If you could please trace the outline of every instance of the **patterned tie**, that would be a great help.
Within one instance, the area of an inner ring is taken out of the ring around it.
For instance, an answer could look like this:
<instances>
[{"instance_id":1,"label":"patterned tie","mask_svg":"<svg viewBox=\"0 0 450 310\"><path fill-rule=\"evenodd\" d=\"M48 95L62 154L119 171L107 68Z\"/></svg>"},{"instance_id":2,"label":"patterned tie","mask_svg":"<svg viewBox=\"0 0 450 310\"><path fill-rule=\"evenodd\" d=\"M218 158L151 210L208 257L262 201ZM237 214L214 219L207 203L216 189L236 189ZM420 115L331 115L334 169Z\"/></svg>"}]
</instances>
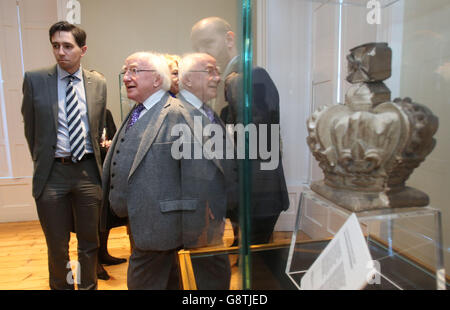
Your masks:
<instances>
[{"instance_id":1,"label":"patterned tie","mask_svg":"<svg viewBox=\"0 0 450 310\"><path fill-rule=\"evenodd\" d=\"M75 90L73 86L73 80L76 78L72 75L68 76L69 81L66 88L66 111L67 121L69 132L70 146L72 158L72 162L77 162L82 158L86 151L86 140L85 142L86 135L84 126L81 120L80 110L77 97Z\"/></svg>"},{"instance_id":2,"label":"patterned tie","mask_svg":"<svg viewBox=\"0 0 450 310\"><path fill-rule=\"evenodd\" d=\"M207 116L211 122L212 123L217 123L215 118L214 113L205 103L204 105L203 103L202 108L205 112Z\"/></svg>"},{"instance_id":3,"label":"patterned tie","mask_svg":"<svg viewBox=\"0 0 450 310\"><path fill-rule=\"evenodd\" d=\"M137 104L133 110L130 117L126 127L126 131L127 130L136 123L136 122L139 118L139 116L144 109L145 108L143 104Z\"/></svg>"}]
</instances>

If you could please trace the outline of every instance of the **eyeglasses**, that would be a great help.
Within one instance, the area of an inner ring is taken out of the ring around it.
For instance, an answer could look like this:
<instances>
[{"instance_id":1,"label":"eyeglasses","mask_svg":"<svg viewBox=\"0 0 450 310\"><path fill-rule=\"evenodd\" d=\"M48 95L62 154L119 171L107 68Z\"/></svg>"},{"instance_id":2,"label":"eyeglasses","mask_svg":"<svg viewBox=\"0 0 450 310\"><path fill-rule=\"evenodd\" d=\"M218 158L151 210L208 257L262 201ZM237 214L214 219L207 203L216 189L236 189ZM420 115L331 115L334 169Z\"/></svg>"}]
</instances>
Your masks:
<instances>
[{"instance_id":1,"label":"eyeglasses","mask_svg":"<svg viewBox=\"0 0 450 310\"><path fill-rule=\"evenodd\" d=\"M217 75L220 76L221 72L219 67L209 67L204 70L189 70L189 72L202 72L207 73L211 76Z\"/></svg>"},{"instance_id":2,"label":"eyeglasses","mask_svg":"<svg viewBox=\"0 0 450 310\"><path fill-rule=\"evenodd\" d=\"M136 75L140 72L156 72L156 70L145 69L131 68L125 68L121 70L120 74L122 75L126 75L128 73L133 77L138 76Z\"/></svg>"}]
</instances>

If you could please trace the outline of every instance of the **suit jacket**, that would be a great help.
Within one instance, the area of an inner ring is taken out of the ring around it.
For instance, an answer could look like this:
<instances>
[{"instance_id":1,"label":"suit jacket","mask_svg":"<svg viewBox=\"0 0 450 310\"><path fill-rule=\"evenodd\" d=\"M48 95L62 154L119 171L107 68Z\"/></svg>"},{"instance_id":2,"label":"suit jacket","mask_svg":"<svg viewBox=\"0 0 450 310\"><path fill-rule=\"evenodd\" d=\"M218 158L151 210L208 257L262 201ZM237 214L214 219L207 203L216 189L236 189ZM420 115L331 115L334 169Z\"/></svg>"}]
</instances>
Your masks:
<instances>
[{"instance_id":1,"label":"suit jacket","mask_svg":"<svg viewBox=\"0 0 450 310\"><path fill-rule=\"evenodd\" d=\"M261 158L250 160L252 177L251 212L252 216L276 216L282 211L288 209L289 205L288 195L281 156L281 146L280 144L279 163L276 169L272 170L261 170L260 166L263 161ZM253 96L251 110L251 123L256 124L259 140L259 124L268 124L267 143L268 149L271 149L271 142L270 125L275 124L280 124L279 109L279 94L275 85L266 70L256 66L252 71L252 92ZM242 82L242 75L238 73L231 73L226 80L225 88L228 105L222 110L221 117L226 123L242 123L242 95L239 90Z\"/></svg>"},{"instance_id":2,"label":"suit jacket","mask_svg":"<svg viewBox=\"0 0 450 310\"><path fill-rule=\"evenodd\" d=\"M51 67L25 73L23 84L23 98L21 111L23 116L24 123L25 135L32 158L34 166L32 192L35 199L39 198L50 174L54 161L54 156L56 148L58 120L57 69L55 65ZM90 130L90 136L98 168L100 179L102 166L99 144L104 122L106 105L106 81L101 75L83 69L83 75L88 117Z\"/></svg>"},{"instance_id":3,"label":"suit jacket","mask_svg":"<svg viewBox=\"0 0 450 310\"><path fill-rule=\"evenodd\" d=\"M220 178L224 179L224 186L217 184L205 184L205 186L214 186L217 191L225 191L227 196L226 200L227 202L227 209L233 208L237 208L238 200L237 167L237 163L235 159L226 159L226 147L228 146L234 149L234 144L231 136L226 133L225 124L216 113L214 113L218 125L220 125L224 134L221 138L223 141L223 158L210 160L210 162L215 164L216 168L221 172ZM187 102L185 98L180 94L179 96L180 100L184 103L185 109L189 116L185 116L192 131L194 130L194 117L201 117L203 127L207 126L211 122L208 118L191 104ZM210 137L204 135L202 143L204 145ZM206 166L208 160L201 162L201 165ZM211 188L209 191L213 191Z\"/></svg>"},{"instance_id":4,"label":"suit jacket","mask_svg":"<svg viewBox=\"0 0 450 310\"><path fill-rule=\"evenodd\" d=\"M115 165L122 165L111 161L114 155L119 149L122 142L133 138L122 135L128 121L129 114L114 138L105 160L103 172L103 201L101 221L103 228L106 211L110 206L110 191L118 190L125 195L126 204L124 209L111 203L112 209L118 216L128 216L132 235L137 248L146 251L163 251L176 249L182 247L194 247L208 245L217 241L213 217L221 220L225 214L226 197L224 193L212 191L210 186L205 188L208 183L219 183L217 169L210 161L207 165L201 164L203 160L185 159L175 159L172 155L172 145L180 137L172 135L172 128L176 125L184 125L189 128L190 117L184 105L177 99L166 95L141 117L131 129L139 124L139 128L143 128L142 132L135 132L136 142L125 149L120 149L121 158L125 159L131 156L131 164L124 187L119 189L114 186L111 174ZM212 197L217 198L217 201L207 201ZM126 149L136 149L131 153Z\"/></svg>"}]
</instances>

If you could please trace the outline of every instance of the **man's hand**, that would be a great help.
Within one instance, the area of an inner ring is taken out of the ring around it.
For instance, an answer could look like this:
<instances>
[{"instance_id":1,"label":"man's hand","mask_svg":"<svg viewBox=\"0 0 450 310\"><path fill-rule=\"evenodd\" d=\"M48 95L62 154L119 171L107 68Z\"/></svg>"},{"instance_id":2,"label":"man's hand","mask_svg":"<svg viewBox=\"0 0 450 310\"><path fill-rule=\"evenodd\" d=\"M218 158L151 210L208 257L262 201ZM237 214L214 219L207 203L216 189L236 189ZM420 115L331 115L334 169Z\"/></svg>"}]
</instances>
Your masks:
<instances>
[{"instance_id":1,"label":"man's hand","mask_svg":"<svg viewBox=\"0 0 450 310\"><path fill-rule=\"evenodd\" d=\"M106 141L102 141L100 144L100 146L104 148L109 149L110 146L112 142L112 140L104 140Z\"/></svg>"}]
</instances>

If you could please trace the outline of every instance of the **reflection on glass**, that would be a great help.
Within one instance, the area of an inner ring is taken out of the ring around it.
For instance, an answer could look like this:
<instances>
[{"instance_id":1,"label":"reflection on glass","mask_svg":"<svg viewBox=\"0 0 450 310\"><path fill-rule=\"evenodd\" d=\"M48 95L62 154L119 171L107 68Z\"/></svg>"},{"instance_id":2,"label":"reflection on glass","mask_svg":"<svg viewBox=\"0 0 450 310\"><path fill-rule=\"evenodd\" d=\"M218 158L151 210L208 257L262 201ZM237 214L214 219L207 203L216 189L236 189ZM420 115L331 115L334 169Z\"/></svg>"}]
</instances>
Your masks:
<instances>
[{"instance_id":1,"label":"reflection on glass","mask_svg":"<svg viewBox=\"0 0 450 310\"><path fill-rule=\"evenodd\" d=\"M303 182L309 179L310 171L317 171L304 142L307 135L304 123L310 112L322 106L342 102L349 84L344 80L347 71L345 57L351 47L370 42L388 42L393 51L393 78L385 82L392 91L392 98L408 95L418 102L427 105L441 118L436 147L424 166L419 168L411 178L412 184L430 194L431 204L443 209L443 222L448 222L447 202L449 193L444 187L448 182L443 163L447 163L448 145L444 136L447 132L446 109L449 76L448 41L448 4L443 1L400 0L372 1L380 4L381 19L379 24L370 24L366 18L373 8L365 6L371 1L346 0L320 1L307 0L294 2L266 1L258 7L252 7L249 1L238 1L239 12L223 14L214 11L204 16L222 16L227 22L220 27L211 20L204 20L199 24L183 19L181 30L170 35L170 44L158 49L160 36L152 37L143 48L181 55L194 51L206 53L214 57L222 72L216 90L217 96L206 103L224 124L242 125L243 139L238 139L239 131L238 127L227 128L235 143L238 168L234 193L235 201L227 198L227 210L221 246L213 248L188 248L179 257L190 257L179 264L192 272L195 281L199 264L207 257L229 257L231 270L230 288L294 288L284 271L288 255L286 240L290 240L293 228L285 224L288 218L294 216L297 206L289 206L289 200L298 202ZM323 216L321 206L306 205L307 216L301 231L302 240L320 240L323 235L336 230L330 226L336 219ZM120 112L123 120L135 103L128 99L120 78ZM267 60L261 62L264 69L253 66L252 46L256 33L263 44L255 54ZM298 250L308 261L325 243L319 245L312 243ZM410 241L407 236L395 232L390 237L393 244ZM273 170L261 170L261 164L280 163ZM265 133L266 148L260 148L260 135ZM135 25L135 29L152 27L146 25ZM243 150L244 157L238 159L237 152ZM281 134L286 145L281 150ZM252 29L252 17L258 29ZM196 6L191 2L179 6ZM229 16L237 16L238 24ZM208 25L218 26L207 31ZM254 137L258 145L253 149ZM146 19L134 18L134 22Z\"/></svg>"}]
</instances>

